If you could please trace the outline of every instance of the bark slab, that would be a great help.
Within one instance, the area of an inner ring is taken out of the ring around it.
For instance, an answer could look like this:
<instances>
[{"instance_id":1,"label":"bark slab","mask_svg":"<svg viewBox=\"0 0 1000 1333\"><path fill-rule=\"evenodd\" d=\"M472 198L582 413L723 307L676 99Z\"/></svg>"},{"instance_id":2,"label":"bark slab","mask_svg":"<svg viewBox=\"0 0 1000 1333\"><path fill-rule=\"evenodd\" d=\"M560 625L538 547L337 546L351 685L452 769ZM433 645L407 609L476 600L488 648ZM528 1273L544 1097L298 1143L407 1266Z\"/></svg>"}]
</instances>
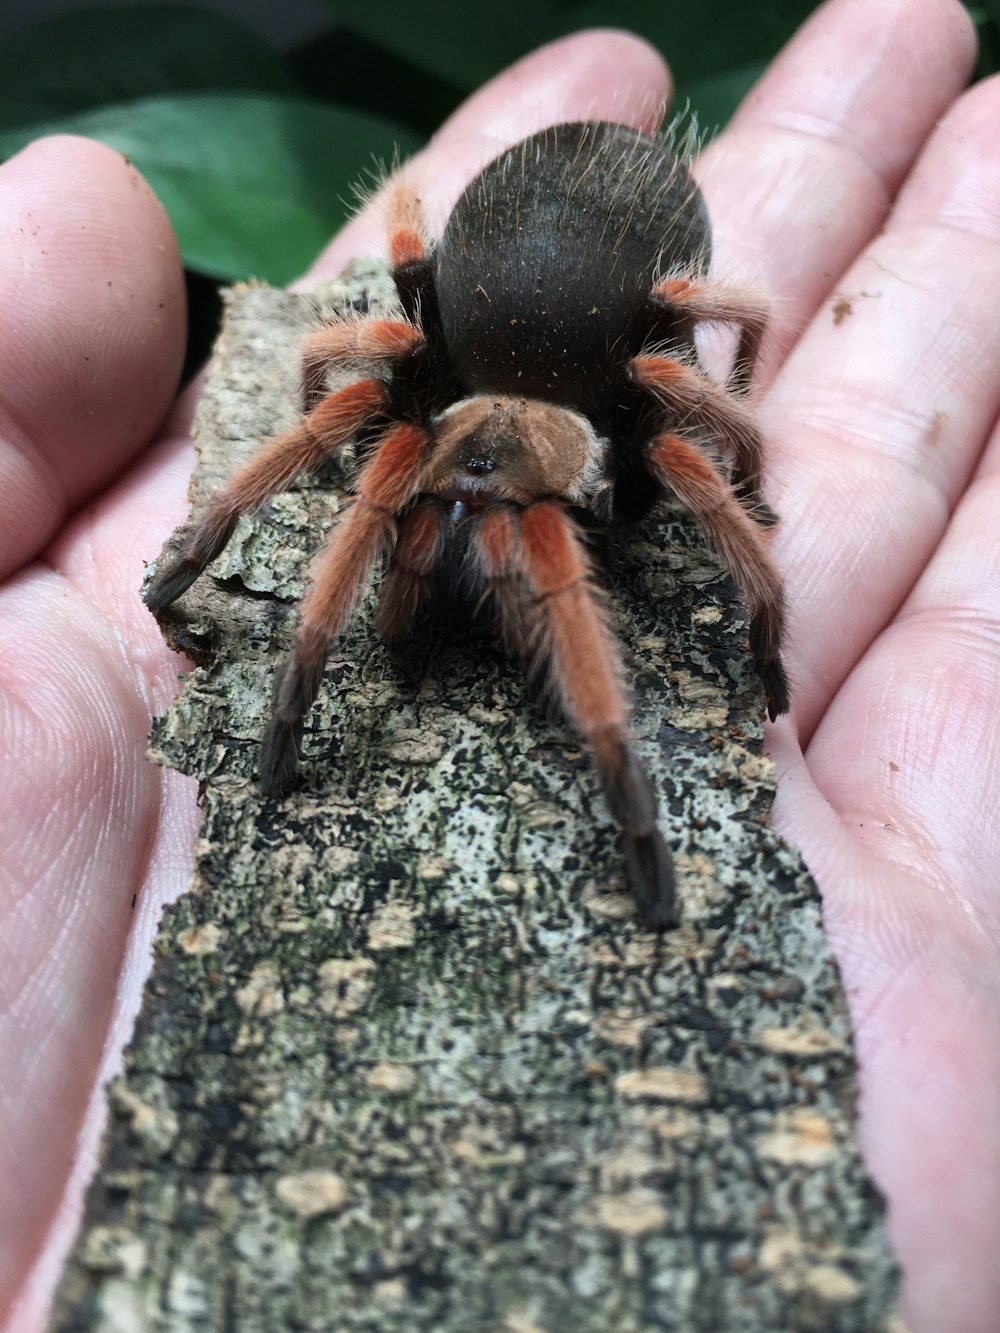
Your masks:
<instances>
[{"instance_id":1,"label":"bark slab","mask_svg":"<svg viewBox=\"0 0 1000 1333\"><path fill-rule=\"evenodd\" d=\"M608 581L628 665L638 747L660 791L663 828L677 850L683 926L658 938L638 925L624 878L621 849L587 760L561 720L545 716L521 670L485 631L434 624L394 651L375 638L371 600L334 650L306 736L300 787L282 803L261 802L254 772L277 665L288 648L311 557L345 505L344 468L335 463L241 524L228 550L163 622L169 640L201 663L152 734L151 758L200 778L204 823L192 890L165 913L139 1025L111 1099L102 1162L51 1321L55 1330L497 1330L507 1333L869 1330L894 1328L897 1273L884 1233L883 1202L864 1172L855 1140L856 1073L844 993L822 932L820 897L797 855L767 827L775 774L762 749L763 698L747 653L745 618L731 585L683 515L667 513L611 546ZM234 290L198 418L199 466L190 491L196 505L265 440L296 420L297 344L323 314L392 307L384 268L366 264L309 297L253 287Z\"/></svg>"}]
</instances>

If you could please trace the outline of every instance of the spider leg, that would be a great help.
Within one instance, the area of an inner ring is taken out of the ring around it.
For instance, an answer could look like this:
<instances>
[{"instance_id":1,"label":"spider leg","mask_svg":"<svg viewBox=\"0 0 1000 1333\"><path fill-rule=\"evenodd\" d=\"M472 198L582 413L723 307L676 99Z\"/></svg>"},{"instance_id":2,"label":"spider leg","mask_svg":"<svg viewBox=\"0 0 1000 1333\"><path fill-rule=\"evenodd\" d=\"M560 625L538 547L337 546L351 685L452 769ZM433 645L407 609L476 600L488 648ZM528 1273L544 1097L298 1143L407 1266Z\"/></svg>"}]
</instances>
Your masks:
<instances>
[{"instance_id":1,"label":"spider leg","mask_svg":"<svg viewBox=\"0 0 1000 1333\"><path fill-rule=\"evenodd\" d=\"M411 187L399 184L389 193L386 211L389 257L393 279L406 319L421 326L432 340L441 334L434 266L420 199Z\"/></svg>"},{"instance_id":2,"label":"spider leg","mask_svg":"<svg viewBox=\"0 0 1000 1333\"><path fill-rule=\"evenodd\" d=\"M279 797L289 790L294 779L305 718L317 695L330 643L343 631L365 589L376 561L394 548L397 532L396 515L415 496L430 440L427 430L405 421L391 428L358 478L357 497L315 565L312 586L303 603L295 647L280 672L273 715L262 742L261 787L266 796Z\"/></svg>"},{"instance_id":3,"label":"spider leg","mask_svg":"<svg viewBox=\"0 0 1000 1333\"><path fill-rule=\"evenodd\" d=\"M395 269L403 268L410 264L422 262L428 258L426 231L420 199L413 188L404 184L397 184L391 191L388 198L386 219L389 242L389 254L391 266Z\"/></svg>"},{"instance_id":4,"label":"spider leg","mask_svg":"<svg viewBox=\"0 0 1000 1333\"><path fill-rule=\"evenodd\" d=\"M629 364L633 381L652 395L670 414L677 424L701 426L730 443L734 454L733 488L751 504L760 503L762 440L753 415L749 408L725 389L714 384L703 372L663 356L642 354L633 358Z\"/></svg>"},{"instance_id":5,"label":"spider leg","mask_svg":"<svg viewBox=\"0 0 1000 1333\"><path fill-rule=\"evenodd\" d=\"M274 495L287 488L299 473L314 467L387 407L386 388L376 379L364 379L328 396L308 413L297 427L272 441L232 477L193 526L178 554L153 576L146 594L146 603L155 614L161 612L186 591L209 564L222 552L242 514L254 512Z\"/></svg>"},{"instance_id":6,"label":"spider leg","mask_svg":"<svg viewBox=\"0 0 1000 1333\"><path fill-rule=\"evenodd\" d=\"M511 505L498 504L485 510L476 526L472 554L477 561L492 599L500 635L507 649L531 666L533 656L529 624L532 602L522 570L523 565L518 511Z\"/></svg>"},{"instance_id":7,"label":"spider leg","mask_svg":"<svg viewBox=\"0 0 1000 1333\"><path fill-rule=\"evenodd\" d=\"M789 709L789 685L780 653L784 628L784 598L782 580L770 552L767 535L748 514L732 489L694 445L667 431L654 438L647 458L654 475L674 492L699 523L712 549L726 563L750 613L749 636L754 662L766 693L768 714L772 720Z\"/></svg>"},{"instance_id":8,"label":"spider leg","mask_svg":"<svg viewBox=\"0 0 1000 1333\"><path fill-rule=\"evenodd\" d=\"M376 619L377 628L385 639L399 638L409 627L427 591L431 577L440 559L445 534L446 508L440 500L426 499L418 503L404 518L391 565L383 584Z\"/></svg>"},{"instance_id":9,"label":"spider leg","mask_svg":"<svg viewBox=\"0 0 1000 1333\"><path fill-rule=\"evenodd\" d=\"M386 367L394 372L404 363L413 361L429 350L423 322L429 320L432 332L437 332L434 277L419 199L411 188L397 185L389 194L387 213L389 257L395 284L406 319L345 318L317 329L304 340L301 357L301 403L307 412L324 393L327 374L332 366L350 367L370 374Z\"/></svg>"},{"instance_id":10,"label":"spider leg","mask_svg":"<svg viewBox=\"0 0 1000 1333\"><path fill-rule=\"evenodd\" d=\"M740 336L736 357L728 382L730 388L740 393L747 393L766 328L768 313L767 303L755 292L710 281L700 281L683 278L672 278L655 283L653 290L654 298L696 321L725 323L740 326Z\"/></svg>"},{"instance_id":11,"label":"spider leg","mask_svg":"<svg viewBox=\"0 0 1000 1333\"><path fill-rule=\"evenodd\" d=\"M549 664L566 712L594 754L611 813L623 829L631 883L644 916L656 928L675 923L673 860L658 829L656 800L651 781L633 753L627 733L628 709L622 684L618 652L576 526L559 502L545 499L526 508L519 523L510 508L488 509L478 527L476 539L479 564L498 596L500 615L519 616L523 603L519 585L522 581L533 598L535 619L531 636L534 653Z\"/></svg>"},{"instance_id":12,"label":"spider leg","mask_svg":"<svg viewBox=\"0 0 1000 1333\"><path fill-rule=\"evenodd\" d=\"M390 366L423 349L425 343L421 330L413 325L400 320L345 319L316 330L304 340L301 357L301 398L304 411L308 411L324 396L326 375L332 364L368 370L385 365Z\"/></svg>"}]
</instances>

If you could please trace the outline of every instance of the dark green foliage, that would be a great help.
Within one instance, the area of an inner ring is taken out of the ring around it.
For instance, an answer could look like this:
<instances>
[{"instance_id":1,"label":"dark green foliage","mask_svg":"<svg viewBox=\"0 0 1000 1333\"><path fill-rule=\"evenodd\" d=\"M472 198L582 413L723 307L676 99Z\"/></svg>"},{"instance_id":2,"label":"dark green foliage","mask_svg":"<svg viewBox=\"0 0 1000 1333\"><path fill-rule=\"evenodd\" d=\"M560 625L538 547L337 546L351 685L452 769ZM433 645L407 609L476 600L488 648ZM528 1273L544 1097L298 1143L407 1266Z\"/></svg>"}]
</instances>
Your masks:
<instances>
[{"instance_id":1,"label":"dark green foliage","mask_svg":"<svg viewBox=\"0 0 1000 1333\"><path fill-rule=\"evenodd\" d=\"M285 58L240 26L194 5L146 4L81 8L23 29L0 48L0 156L8 156L42 133L66 131L92 135L128 154L157 190L171 215L188 268L226 281L254 276L281 283L301 272L351 208L352 187L379 162L412 152L472 88L545 40L597 25L631 29L658 47L671 62L679 105L688 104L707 133L720 128L771 58L816 5L813 0L602 0L381 0L330 0L330 29ZM1000 68L1000 0L969 5L981 37L980 77Z\"/></svg>"},{"instance_id":2,"label":"dark green foliage","mask_svg":"<svg viewBox=\"0 0 1000 1333\"><path fill-rule=\"evenodd\" d=\"M285 93L296 92L296 82L284 62L244 28L212 13L189 6L167 5L77 9L23 28L0 45L0 122L4 129L50 120L59 116L147 96L211 89Z\"/></svg>"},{"instance_id":3,"label":"dark green foliage","mask_svg":"<svg viewBox=\"0 0 1000 1333\"><path fill-rule=\"evenodd\" d=\"M227 278L259 277L279 285L296 278L351 210L350 184L377 160L390 158L399 144L406 152L417 146L415 136L360 112L307 98L242 93L188 93L113 104L37 125L38 133L68 131L96 138L124 153L142 171L166 207L180 239L186 263L194 269ZM0 150L9 147L17 132L0 132Z\"/></svg>"},{"instance_id":4,"label":"dark green foliage","mask_svg":"<svg viewBox=\"0 0 1000 1333\"><path fill-rule=\"evenodd\" d=\"M662 51L672 64L681 102L688 101L708 130L724 123L763 67L816 6L815 0L702 0L697 6L668 0L489 0L468 7L451 0L425 0L417 5L407 0L382 0L376 7L366 0L331 0L331 8L346 27L385 47L430 74L469 90L545 41L591 27L613 27L634 31Z\"/></svg>"},{"instance_id":5,"label":"dark green foliage","mask_svg":"<svg viewBox=\"0 0 1000 1333\"><path fill-rule=\"evenodd\" d=\"M967 6L976 24L980 47L976 71L976 79L984 78L1000 70L1000 0L985 0L984 4Z\"/></svg>"}]
</instances>

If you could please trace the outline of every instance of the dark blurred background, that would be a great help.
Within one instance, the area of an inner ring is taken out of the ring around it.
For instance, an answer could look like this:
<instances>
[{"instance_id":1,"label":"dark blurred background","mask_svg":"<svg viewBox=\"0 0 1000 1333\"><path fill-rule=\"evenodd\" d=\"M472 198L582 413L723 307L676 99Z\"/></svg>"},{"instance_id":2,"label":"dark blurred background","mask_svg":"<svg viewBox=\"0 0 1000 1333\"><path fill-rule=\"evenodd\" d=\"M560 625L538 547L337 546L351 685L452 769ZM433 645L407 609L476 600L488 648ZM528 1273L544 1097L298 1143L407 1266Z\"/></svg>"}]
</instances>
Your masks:
<instances>
[{"instance_id":1,"label":"dark blurred background","mask_svg":"<svg viewBox=\"0 0 1000 1333\"><path fill-rule=\"evenodd\" d=\"M216 283L252 277L280 284L301 273L354 206L354 189L392 160L415 150L462 99L492 74L544 41L587 27L605 25L632 29L668 56L677 84L677 107L688 106L704 136L719 130L770 59L817 5L815 0L475 0L203 0L194 4L69 4L64 0L22 0L0 7L0 160L42 133L69 131L96 137L126 153L156 189L173 220L188 272L191 303L191 365L200 360L213 335L218 313ZM1000 0L969 3L982 48L977 78L1000 69Z\"/></svg>"}]
</instances>

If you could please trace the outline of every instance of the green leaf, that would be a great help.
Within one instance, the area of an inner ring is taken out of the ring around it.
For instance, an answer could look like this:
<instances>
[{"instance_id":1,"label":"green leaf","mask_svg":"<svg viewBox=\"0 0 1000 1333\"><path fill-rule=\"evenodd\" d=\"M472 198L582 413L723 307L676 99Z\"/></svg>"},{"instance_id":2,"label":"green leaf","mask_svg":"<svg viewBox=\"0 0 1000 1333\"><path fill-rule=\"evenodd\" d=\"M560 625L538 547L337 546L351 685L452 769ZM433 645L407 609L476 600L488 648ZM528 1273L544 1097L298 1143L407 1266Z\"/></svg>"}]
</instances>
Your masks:
<instances>
[{"instance_id":1,"label":"green leaf","mask_svg":"<svg viewBox=\"0 0 1000 1333\"><path fill-rule=\"evenodd\" d=\"M977 79L986 78L1000 70L1000 0L987 0L984 6L967 6L970 15L976 26L979 43L979 49L975 74Z\"/></svg>"},{"instance_id":2,"label":"green leaf","mask_svg":"<svg viewBox=\"0 0 1000 1333\"><path fill-rule=\"evenodd\" d=\"M370 115L300 98L210 94L145 99L111 106L31 127L31 131L0 131L0 156L8 156L40 133L69 132L96 138L127 155L156 190L175 226L185 263L191 268L228 280L256 276L278 285L302 272L354 208L349 199L352 185L371 172L374 159L389 161L397 148L406 156L420 145L409 132Z\"/></svg>"},{"instance_id":3,"label":"green leaf","mask_svg":"<svg viewBox=\"0 0 1000 1333\"><path fill-rule=\"evenodd\" d=\"M133 98L188 91L233 90L292 93L298 89L286 62L241 26L209 12L184 5L130 5L70 11L34 24L11 35L0 47L0 127L24 124Z\"/></svg>"},{"instance_id":4,"label":"green leaf","mask_svg":"<svg viewBox=\"0 0 1000 1333\"><path fill-rule=\"evenodd\" d=\"M290 53L289 61L304 94L325 99L335 95L337 103L369 111L409 126L420 135L429 136L437 130L464 98L465 90L431 74L339 24L308 40Z\"/></svg>"}]
</instances>

